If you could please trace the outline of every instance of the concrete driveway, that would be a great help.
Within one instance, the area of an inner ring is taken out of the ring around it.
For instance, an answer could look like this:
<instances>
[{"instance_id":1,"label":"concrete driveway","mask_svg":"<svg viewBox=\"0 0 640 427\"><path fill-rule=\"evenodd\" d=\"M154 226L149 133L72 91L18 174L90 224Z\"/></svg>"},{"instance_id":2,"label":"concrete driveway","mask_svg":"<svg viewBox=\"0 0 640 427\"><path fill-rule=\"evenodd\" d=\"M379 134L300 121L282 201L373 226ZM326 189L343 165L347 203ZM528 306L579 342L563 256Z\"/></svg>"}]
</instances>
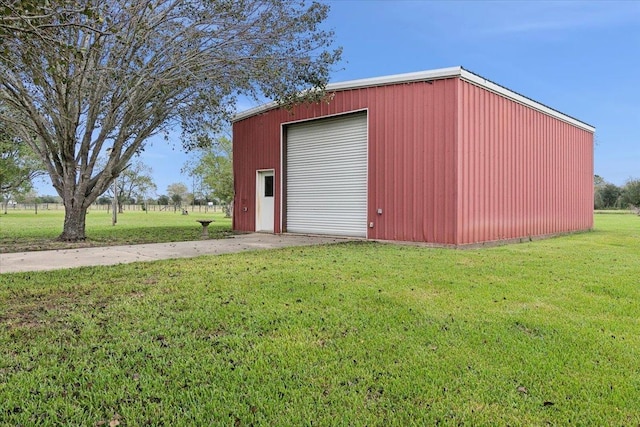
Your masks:
<instances>
[{"instance_id":1,"label":"concrete driveway","mask_svg":"<svg viewBox=\"0 0 640 427\"><path fill-rule=\"evenodd\" d=\"M278 235L258 233L231 236L227 238L195 241L87 248L13 253L0 254L0 273L53 270L87 266L97 266L112 265L143 261L194 257L204 255L215 255L253 250L260 250L296 246L304 246L345 242L348 238L296 235Z\"/></svg>"}]
</instances>

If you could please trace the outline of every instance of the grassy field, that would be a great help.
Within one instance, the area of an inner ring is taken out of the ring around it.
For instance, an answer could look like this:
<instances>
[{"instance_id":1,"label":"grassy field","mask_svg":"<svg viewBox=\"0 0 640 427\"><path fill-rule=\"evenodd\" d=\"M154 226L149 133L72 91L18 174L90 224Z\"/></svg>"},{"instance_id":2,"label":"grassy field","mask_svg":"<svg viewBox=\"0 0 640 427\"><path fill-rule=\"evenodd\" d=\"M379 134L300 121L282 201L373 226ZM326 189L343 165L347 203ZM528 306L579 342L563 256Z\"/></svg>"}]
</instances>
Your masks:
<instances>
[{"instance_id":1,"label":"grassy field","mask_svg":"<svg viewBox=\"0 0 640 427\"><path fill-rule=\"evenodd\" d=\"M636 426L640 424L640 217L629 215L596 215L596 231L529 243L477 250L445 250L364 242L62 271L1 275L0 280L0 425L317 425L321 426L500 425L601 425Z\"/></svg>"},{"instance_id":2,"label":"grassy field","mask_svg":"<svg viewBox=\"0 0 640 427\"><path fill-rule=\"evenodd\" d=\"M80 243L57 242L53 240L62 232L64 217L64 210L39 210L36 216L33 211L11 211L6 215L0 214L0 253L112 245L199 240L201 235L201 225L195 222L198 219L212 219L216 220L208 227L210 238L219 238L230 232L231 222L230 218L225 218L222 212L194 212L189 215L183 215L179 212L167 211L159 212L129 211L119 214L116 226L112 226L112 214L104 210L92 210L87 216L86 230L87 240Z\"/></svg>"}]
</instances>

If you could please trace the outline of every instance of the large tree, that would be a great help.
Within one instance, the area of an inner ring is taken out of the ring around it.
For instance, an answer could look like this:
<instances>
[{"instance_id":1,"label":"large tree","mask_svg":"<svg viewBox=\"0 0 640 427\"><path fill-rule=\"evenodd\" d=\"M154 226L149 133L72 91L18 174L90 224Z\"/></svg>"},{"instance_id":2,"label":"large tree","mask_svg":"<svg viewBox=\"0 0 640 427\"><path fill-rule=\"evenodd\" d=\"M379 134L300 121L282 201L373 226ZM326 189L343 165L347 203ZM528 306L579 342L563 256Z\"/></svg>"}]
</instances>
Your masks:
<instances>
[{"instance_id":1,"label":"large tree","mask_svg":"<svg viewBox=\"0 0 640 427\"><path fill-rule=\"evenodd\" d=\"M284 105L320 99L332 64L339 60L340 51L331 48L333 34L319 28L328 11L327 5L277 0L70 0L28 1L0 0L0 102L12 107L0 113L0 120L26 141L45 164L48 173L65 206L65 220L61 240L85 239L85 218L88 207L104 192L151 136L181 126L184 132L195 132L202 123L215 126L233 110L235 97L241 94L276 99ZM96 161L106 152L109 158L102 168Z\"/></svg>"}]
</instances>

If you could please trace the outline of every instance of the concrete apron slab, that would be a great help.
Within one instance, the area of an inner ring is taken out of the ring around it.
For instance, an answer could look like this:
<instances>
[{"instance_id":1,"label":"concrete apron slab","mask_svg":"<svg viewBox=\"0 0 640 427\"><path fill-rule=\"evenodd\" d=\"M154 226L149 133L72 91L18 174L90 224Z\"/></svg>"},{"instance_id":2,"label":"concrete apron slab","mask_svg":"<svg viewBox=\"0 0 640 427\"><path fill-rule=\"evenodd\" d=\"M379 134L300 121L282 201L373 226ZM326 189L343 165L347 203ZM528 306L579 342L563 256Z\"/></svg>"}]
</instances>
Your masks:
<instances>
[{"instance_id":1,"label":"concrete apron slab","mask_svg":"<svg viewBox=\"0 0 640 427\"><path fill-rule=\"evenodd\" d=\"M261 250L295 246L304 246L345 242L349 238L297 235L278 235L258 233L252 233L232 236L228 238L195 241L117 246L12 253L0 254L0 273L54 270L87 266L101 266L146 261L194 257L204 255L215 255L253 250Z\"/></svg>"}]
</instances>

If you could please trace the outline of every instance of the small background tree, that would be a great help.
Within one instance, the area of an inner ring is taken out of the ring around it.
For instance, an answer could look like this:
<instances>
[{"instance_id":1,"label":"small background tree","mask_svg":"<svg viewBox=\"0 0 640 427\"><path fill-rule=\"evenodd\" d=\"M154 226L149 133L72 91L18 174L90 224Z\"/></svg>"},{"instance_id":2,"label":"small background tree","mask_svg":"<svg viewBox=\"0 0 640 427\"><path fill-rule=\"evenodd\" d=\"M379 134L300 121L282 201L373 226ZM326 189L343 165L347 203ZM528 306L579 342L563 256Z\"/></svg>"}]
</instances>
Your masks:
<instances>
[{"instance_id":1,"label":"small background tree","mask_svg":"<svg viewBox=\"0 0 640 427\"><path fill-rule=\"evenodd\" d=\"M231 139L225 136L213 137L200 135L199 146L206 147L197 151L194 159L189 162L182 170L185 170L197 180L203 183L204 188L208 189L210 197L217 199L223 207L226 216L231 216L231 212L234 195L233 170L232 167L232 143Z\"/></svg>"},{"instance_id":2,"label":"small background tree","mask_svg":"<svg viewBox=\"0 0 640 427\"><path fill-rule=\"evenodd\" d=\"M117 180L117 195L118 211L122 214L122 204L134 204L142 200L143 204L150 192L155 192L157 188L152 176L153 171L151 167L138 160L128 166L120 175ZM108 193L113 197L113 191L111 187Z\"/></svg>"},{"instance_id":3,"label":"small background tree","mask_svg":"<svg viewBox=\"0 0 640 427\"><path fill-rule=\"evenodd\" d=\"M158 205L163 206L168 206L170 202L170 198L166 195L160 195L157 200Z\"/></svg>"},{"instance_id":4,"label":"small background tree","mask_svg":"<svg viewBox=\"0 0 640 427\"><path fill-rule=\"evenodd\" d=\"M640 179L629 179L623 187L621 191L620 198L620 203L621 207L626 208L634 207L640 216Z\"/></svg>"},{"instance_id":5,"label":"small background tree","mask_svg":"<svg viewBox=\"0 0 640 427\"><path fill-rule=\"evenodd\" d=\"M603 178L598 175L594 175L594 209L612 209L619 208L619 198L622 191L620 187L608 182Z\"/></svg>"},{"instance_id":6,"label":"small background tree","mask_svg":"<svg viewBox=\"0 0 640 427\"><path fill-rule=\"evenodd\" d=\"M5 215L7 212L7 206L10 200L15 200L29 193L32 189L34 179L45 174L42 162L35 156L28 145L19 138L9 133L7 127L0 124L0 192Z\"/></svg>"},{"instance_id":7,"label":"small background tree","mask_svg":"<svg viewBox=\"0 0 640 427\"><path fill-rule=\"evenodd\" d=\"M168 186L166 191L174 207L174 211L175 211L182 206L183 202L187 200L188 190L187 186L183 183L173 183Z\"/></svg>"}]
</instances>

